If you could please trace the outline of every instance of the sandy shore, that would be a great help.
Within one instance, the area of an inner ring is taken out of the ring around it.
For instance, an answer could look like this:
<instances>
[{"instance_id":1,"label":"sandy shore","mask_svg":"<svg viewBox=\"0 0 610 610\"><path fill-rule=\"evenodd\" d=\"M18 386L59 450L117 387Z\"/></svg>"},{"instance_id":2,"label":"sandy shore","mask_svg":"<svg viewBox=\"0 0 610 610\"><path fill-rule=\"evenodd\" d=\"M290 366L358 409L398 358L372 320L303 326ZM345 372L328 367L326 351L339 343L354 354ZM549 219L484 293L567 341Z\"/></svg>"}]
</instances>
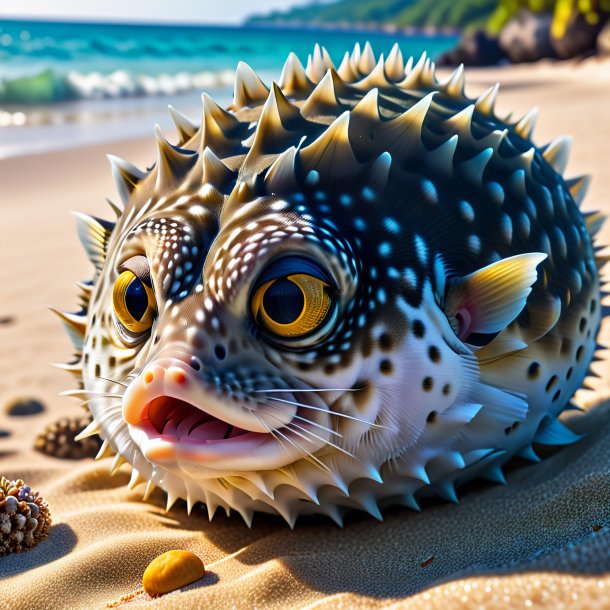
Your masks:
<instances>
[{"instance_id":1,"label":"sandy shore","mask_svg":"<svg viewBox=\"0 0 610 610\"><path fill-rule=\"evenodd\" d=\"M165 515L162 496L157 492L148 504L140 502L141 492L126 490L127 468L111 479L108 460L71 462L45 457L31 450L35 435L62 415L81 412L74 402L56 395L72 381L47 363L66 361L72 349L59 324L46 309L47 303L71 310L77 298L73 281L88 278L92 271L77 239L70 209L110 217L104 198L115 194L104 154L111 151L143 168L155 159L152 135L148 139L0 161L0 404L16 394L39 398L47 407L41 415L17 418L0 413L0 451L0 475L25 478L48 499L55 523L49 540L32 551L0 559L0 608L98 608L139 589L143 568L159 553L172 548L187 548L199 554L211 571L205 580L155 602L139 594L130 604L176 608L329 607L472 608L484 598L488 608L522 607L527 599L547 608L570 607L610 607L610 410L605 404L573 419L570 426L589 435L585 440L548 458L543 464L510 470L508 487L485 485L466 493L460 507L438 504L421 513L391 510L383 523L357 517L343 530L325 522L304 522L293 531L270 517L256 517L251 531L237 518L218 517L210 524L201 509L188 519L182 502ZM590 60L582 64L524 66L469 72L468 95L475 95L494 82L502 82L498 111L522 115L534 105L542 109L535 138L538 144L568 132L575 140L567 176L592 173L593 183L584 209L610 209L609 143L610 139L610 63ZM606 361L595 365L603 378L596 381L596 391L579 391L578 402L589 408L610 398L610 370ZM601 242L610 243L609 224L603 228Z\"/></svg>"}]
</instances>

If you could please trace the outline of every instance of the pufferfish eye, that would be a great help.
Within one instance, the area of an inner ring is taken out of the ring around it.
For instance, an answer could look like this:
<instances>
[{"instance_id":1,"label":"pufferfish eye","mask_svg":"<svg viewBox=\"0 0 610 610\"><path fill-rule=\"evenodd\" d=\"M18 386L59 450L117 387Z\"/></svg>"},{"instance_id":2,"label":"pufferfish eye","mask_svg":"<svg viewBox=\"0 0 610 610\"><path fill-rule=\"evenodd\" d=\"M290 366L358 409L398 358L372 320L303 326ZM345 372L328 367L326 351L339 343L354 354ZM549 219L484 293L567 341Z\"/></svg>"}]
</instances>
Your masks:
<instances>
[{"instance_id":1,"label":"pufferfish eye","mask_svg":"<svg viewBox=\"0 0 610 610\"><path fill-rule=\"evenodd\" d=\"M281 338L294 339L302 337L318 329L327 318L332 306L332 285L330 280L317 264L304 259L293 257L279 260L265 271L256 282L251 301L252 314L256 322L269 332Z\"/></svg>"},{"instance_id":2,"label":"pufferfish eye","mask_svg":"<svg viewBox=\"0 0 610 610\"><path fill-rule=\"evenodd\" d=\"M131 270L123 270L115 282L113 290L113 306L117 318L123 327L132 333L142 333L148 331L152 326L156 312L156 300L152 289Z\"/></svg>"}]
</instances>

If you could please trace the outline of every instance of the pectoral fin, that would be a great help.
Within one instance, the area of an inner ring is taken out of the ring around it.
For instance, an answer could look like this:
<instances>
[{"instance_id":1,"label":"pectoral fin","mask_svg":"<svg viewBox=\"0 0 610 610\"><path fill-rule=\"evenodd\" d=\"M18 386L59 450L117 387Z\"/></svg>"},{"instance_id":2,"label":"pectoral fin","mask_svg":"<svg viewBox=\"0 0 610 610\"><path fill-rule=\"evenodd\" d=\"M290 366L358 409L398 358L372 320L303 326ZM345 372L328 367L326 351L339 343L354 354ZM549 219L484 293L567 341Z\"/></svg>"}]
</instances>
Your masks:
<instances>
[{"instance_id":1,"label":"pectoral fin","mask_svg":"<svg viewBox=\"0 0 610 610\"><path fill-rule=\"evenodd\" d=\"M457 335L463 340L473 333L490 334L499 332L514 320L522 310L531 291L531 286L535 283L538 274L536 268L548 256L543 253L527 253L506 258L482 268L466 276L451 280L448 287L445 302L446 315L457 321Z\"/></svg>"}]
</instances>

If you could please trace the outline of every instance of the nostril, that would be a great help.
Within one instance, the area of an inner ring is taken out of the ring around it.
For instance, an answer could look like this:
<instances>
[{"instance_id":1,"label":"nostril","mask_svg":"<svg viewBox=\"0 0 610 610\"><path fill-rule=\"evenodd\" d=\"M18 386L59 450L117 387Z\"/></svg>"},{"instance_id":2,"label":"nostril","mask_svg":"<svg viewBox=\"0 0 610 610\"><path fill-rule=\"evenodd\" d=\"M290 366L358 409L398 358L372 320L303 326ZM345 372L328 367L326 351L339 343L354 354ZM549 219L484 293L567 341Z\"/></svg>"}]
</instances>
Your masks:
<instances>
[{"instance_id":1,"label":"nostril","mask_svg":"<svg viewBox=\"0 0 610 610\"><path fill-rule=\"evenodd\" d=\"M182 385L186 384L187 380L187 378L184 372L180 370L177 370L173 372L173 377L175 382Z\"/></svg>"},{"instance_id":2,"label":"nostril","mask_svg":"<svg viewBox=\"0 0 610 610\"><path fill-rule=\"evenodd\" d=\"M144 379L145 383L149 384L153 382L154 378L154 375L152 371L147 371L144 376Z\"/></svg>"},{"instance_id":3,"label":"nostril","mask_svg":"<svg viewBox=\"0 0 610 610\"><path fill-rule=\"evenodd\" d=\"M219 344L217 344L214 349L214 353L217 359L219 360L223 360L225 359L227 354L226 349L223 345Z\"/></svg>"}]
</instances>

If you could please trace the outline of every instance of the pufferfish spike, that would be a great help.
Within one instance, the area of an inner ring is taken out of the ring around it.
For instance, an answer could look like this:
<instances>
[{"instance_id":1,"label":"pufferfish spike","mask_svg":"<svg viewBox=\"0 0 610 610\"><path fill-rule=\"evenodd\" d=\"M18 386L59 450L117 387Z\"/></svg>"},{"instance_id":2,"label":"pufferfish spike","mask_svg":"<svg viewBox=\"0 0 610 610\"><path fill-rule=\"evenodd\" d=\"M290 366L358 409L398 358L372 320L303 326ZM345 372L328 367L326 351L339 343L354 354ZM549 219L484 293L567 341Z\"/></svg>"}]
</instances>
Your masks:
<instances>
[{"instance_id":1,"label":"pufferfish spike","mask_svg":"<svg viewBox=\"0 0 610 610\"><path fill-rule=\"evenodd\" d=\"M497 83L492 86L476 99L475 104L475 109L482 114L492 117L495 115L495 105L500 85Z\"/></svg>"},{"instance_id":2,"label":"pufferfish spike","mask_svg":"<svg viewBox=\"0 0 610 610\"><path fill-rule=\"evenodd\" d=\"M128 489L133 490L139 485L146 482L147 480L136 468L132 468L132 471L128 485Z\"/></svg>"},{"instance_id":3,"label":"pufferfish spike","mask_svg":"<svg viewBox=\"0 0 610 610\"><path fill-rule=\"evenodd\" d=\"M465 98L464 89L465 85L464 64L460 64L458 67L441 86L447 95L456 98L461 99Z\"/></svg>"},{"instance_id":4,"label":"pufferfish spike","mask_svg":"<svg viewBox=\"0 0 610 610\"><path fill-rule=\"evenodd\" d=\"M112 448L107 440L104 440L100 449L95 457L95 460L100 460L107 457L111 457L115 455L115 451Z\"/></svg>"},{"instance_id":5,"label":"pufferfish spike","mask_svg":"<svg viewBox=\"0 0 610 610\"><path fill-rule=\"evenodd\" d=\"M235 77L235 84L233 106L236 110L244 107L255 106L267 99L269 91L260 78L256 73L247 63L240 61L238 64Z\"/></svg>"},{"instance_id":6,"label":"pufferfish spike","mask_svg":"<svg viewBox=\"0 0 610 610\"><path fill-rule=\"evenodd\" d=\"M425 96L403 113L388 121L383 122L378 128L379 138L384 140L388 149L393 145L395 149L394 157L401 162L413 155L417 155L425 149L422 136L424 122L436 92L431 92ZM409 137L405 137L404 133L409 133Z\"/></svg>"},{"instance_id":7,"label":"pufferfish spike","mask_svg":"<svg viewBox=\"0 0 610 610\"><path fill-rule=\"evenodd\" d=\"M591 180L591 176L587 175L581 175L583 176L576 177L572 179L566 180L566 185L570 193L576 204L580 207L587 193Z\"/></svg>"},{"instance_id":8,"label":"pufferfish spike","mask_svg":"<svg viewBox=\"0 0 610 610\"><path fill-rule=\"evenodd\" d=\"M546 445L560 445L571 444L583 438L583 435L576 434L568 428L558 419L552 417L541 424L534 438L534 441Z\"/></svg>"},{"instance_id":9,"label":"pufferfish spike","mask_svg":"<svg viewBox=\"0 0 610 610\"><path fill-rule=\"evenodd\" d=\"M309 79L301 62L293 51L288 56L283 68L279 81L279 85L286 96L293 97L301 97L310 93L313 89L314 85Z\"/></svg>"},{"instance_id":10,"label":"pufferfish spike","mask_svg":"<svg viewBox=\"0 0 610 610\"><path fill-rule=\"evenodd\" d=\"M390 81L397 82L404 78L405 70L405 66L401 50L398 43L394 43L390 52L385 62L385 74Z\"/></svg>"},{"instance_id":11,"label":"pufferfish spike","mask_svg":"<svg viewBox=\"0 0 610 610\"><path fill-rule=\"evenodd\" d=\"M87 327L87 320L86 311L82 314L76 313L65 312L52 306L48 306L49 309L61 319L74 346L77 350L82 351L84 344L84 339Z\"/></svg>"},{"instance_id":12,"label":"pufferfish spike","mask_svg":"<svg viewBox=\"0 0 610 610\"><path fill-rule=\"evenodd\" d=\"M301 107L301 115L306 118L312 118L324 115L334 115L344 107L338 98L337 83L335 79L336 72L333 70L328 70L305 101Z\"/></svg>"},{"instance_id":13,"label":"pufferfish spike","mask_svg":"<svg viewBox=\"0 0 610 610\"><path fill-rule=\"evenodd\" d=\"M472 182L478 185L482 185L484 172L493 155L493 148L489 147L483 150L472 158L462 162L459 164L459 168L465 176L469 177Z\"/></svg>"},{"instance_id":14,"label":"pufferfish spike","mask_svg":"<svg viewBox=\"0 0 610 610\"><path fill-rule=\"evenodd\" d=\"M375 87L369 90L352 109L351 114L351 118L352 122L356 121L360 118L377 122L382 121L379 109L379 89Z\"/></svg>"},{"instance_id":15,"label":"pufferfish spike","mask_svg":"<svg viewBox=\"0 0 610 610\"><path fill-rule=\"evenodd\" d=\"M203 182L212 186L222 192L225 187L235 179L236 173L229 169L217 155L209 148L205 148L202 155L203 173Z\"/></svg>"},{"instance_id":16,"label":"pufferfish spike","mask_svg":"<svg viewBox=\"0 0 610 610\"><path fill-rule=\"evenodd\" d=\"M121 200L125 206L132 193L141 181L145 178L147 174L139 169L129 162L109 153L107 157L111 167L111 173Z\"/></svg>"},{"instance_id":17,"label":"pufferfish spike","mask_svg":"<svg viewBox=\"0 0 610 610\"><path fill-rule=\"evenodd\" d=\"M385 63L384 56L382 53L379 59L372 71L361 80L357 82L354 86L359 89L367 91L374 87L386 88L391 86L391 84L388 80L385 73Z\"/></svg>"},{"instance_id":18,"label":"pufferfish spike","mask_svg":"<svg viewBox=\"0 0 610 610\"><path fill-rule=\"evenodd\" d=\"M395 85L399 87L399 88L408 90L409 89L416 89L418 87L424 66L428 58L426 52L424 51L415 65L413 65L413 61L408 62L408 70L405 66L405 78Z\"/></svg>"},{"instance_id":19,"label":"pufferfish spike","mask_svg":"<svg viewBox=\"0 0 610 610\"><path fill-rule=\"evenodd\" d=\"M263 107L248 155L251 159L266 154L279 152L277 148L284 150L288 140L292 138L291 131L303 122L299 108L287 100L281 89L276 83L272 83L271 91ZM246 160L243 165L247 165Z\"/></svg>"},{"instance_id":20,"label":"pufferfish spike","mask_svg":"<svg viewBox=\"0 0 610 610\"><path fill-rule=\"evenodd\" d=\"M455 133L453 136L430 152L426 158L426 164L440 173L448 177L453 176L454 162L454 158L458 143L459 136Z\"/></svg>"},{"instance_id":21,"label":"pufferfish spike","mask_svg":"<svg viewBox=\"0 0 610 610\"><path fill-rule=\"evenodd\" d=\"M530 140L534 130L539 114L539 107L534 107L515 124L513 128L517 135L526 140Z\"/></svg>"},{"instance_id":22,"label":"pufferfish spike","mask_svg":"<svg viewBox=\"0 0 610 610\"><path fill-rule=\"evenodd\" d=\"M127 463L127 460L119 453L117 453L114 459L110 469L110 475L113 476L115 475L123 464Z\"/></svg>"},{"instance_id":23,"label":"pufferfish spike","mask_svg":"<svg viewBox=\"0 0 610 610\"><path fill-rule=\"evenodd\" d=\"M77 435L76 435L74 440L79 441L83 440L89 437L97 435L101 432L101 429L98 422L94 419Z\"/></svg>"},{"instance_id":24,"label":"pufferfish spike","mask_svg":"<svg viewBox=\"0 0 610 610\"><path fill-rule=\"evenodd\" d=\"M563 174L567 165L570 151L572 139L570 136L562 136L552 141L543 148L543 157L558 173Z\"/></svg>"},{"instance_id":25,"label":"pufferfish spike","mask_svg":"<svg viewBox=\"0 0 610 610\"><path fill-rule=\"evenodd\" d=\"M79 212L71 212L77 218L77 233L90 261L98 272L102 270L106 258L107 250L107 245L116 223L114 223Z\"/></svg>"},{"instance_id":26,"label":"pufferfish spike","mask_svg":"<svg viewBox=\"0 0 610 610\"><path fill-rule=\"evenodd\" d=\"M83 366L82 361L80 359L75 362L69 363L50 363L53 367L63 371L72 375L78 380L82 380Z\"/></svg>"},{"instance_id":27,"label":"pufferfish spike","mask_svg":"<svg viewBox=\"0 0 610 610\"><path fill-rule=\"evenodd\" d=\"M336 69L327 50L322 46L317 43L315 43L313 55L309 55L307 64L306 73L310 80L315 83L319 82L324 76L329 69Z\"/></svg>"},{"instance_id":28,"label":"pufferfish spike","mask_svg":"<svg viewBox=\"0 0 610 610\"><path fill-rule=\"evenodd\" d=\"M338 74L343 81L351 83L361 78L354 68L352 60L349 52L346 52L340 65L337 71Z\"/></svg>"},{"instance_id":29,"label":"pufferfish spike","mask_svg":"<svg viewBox=\"0 0 610 610\"><path fill-rule=\"evenodd\" d=\"M349 140L350 111L345 111L311 144L300 151L298 157L306 173L310 170L315 170L326 179L335 170L339 162L344 176L355 176L361 168L361 164L357 161Z\"/></svg>"},{"instance_id":30,"label":"pufferfish spike","mask_svg":"<svg viewBox=\"0 0 610 610\"><path fill-rule=\"evenodd\" d=\"M297 155L298 147L291 146L278 156L273 163L267 170L264 180L265 191L270 194L287 191L297 187Z\"/></svg>"},{"instance_id":31,"label":"pufferfish spike","mask_svg":"<svg viewBox=\"0 0 610 610\"><path fill-rule=\"evenodd\" d=\"M364 48L358 60L358 68L359 72L363 75L369 74L376 66L376 61L374 53L371 45L369 41L366 41Z\"/></svg>"},{"instance_id":32,"label":"pufferfish spike","mask_svg":"<svg viewBox=\"0 0 610 610\"><path fill-rule=\"evenodd\" d=\"M115 213L117 220L121 218L123 211L108 198L105 199L107 203L113 211Z\"/></svg>"},{"instance_id":33,"label":"pufferfish spike","mask_svg":"<svg viewBox=\"0 0 610 610\"><path fill-rule=\"evenodd\" d=\"M197 133L198 127L193 123L183 114L178 111L170 104L168 108L170 115L178 133L180 146L184 145L189 140Z\"/></svg>"},{"instance_id":34,"label":"pufferfish spike","mask_svg":"<svg viewBox=\"0 0 610 610\"><path fill-rule=\"evenodd\" d=\"M202 117L201 138L199 143L198 150L201 151L208 147L212 148L218 155L235 145L233 136L240 126L240 121L231 113L219 106L205 91L201 96L203 113Z\"/></svg>"},{"instance_id":35,"label":"pufferfish spike","mask_svg":"<svg viewBox=\"0 0 610 610\"><path fill-rule=\"evenodd\" d=\"M190 171L197 161L198 153L195 151L183 149L171 145L164 136L159 125L155 125L155 132L157 148L156 179L156 187L158 191L169 190L173 184L181 179Z\"/></svg>"}]
</instances>

